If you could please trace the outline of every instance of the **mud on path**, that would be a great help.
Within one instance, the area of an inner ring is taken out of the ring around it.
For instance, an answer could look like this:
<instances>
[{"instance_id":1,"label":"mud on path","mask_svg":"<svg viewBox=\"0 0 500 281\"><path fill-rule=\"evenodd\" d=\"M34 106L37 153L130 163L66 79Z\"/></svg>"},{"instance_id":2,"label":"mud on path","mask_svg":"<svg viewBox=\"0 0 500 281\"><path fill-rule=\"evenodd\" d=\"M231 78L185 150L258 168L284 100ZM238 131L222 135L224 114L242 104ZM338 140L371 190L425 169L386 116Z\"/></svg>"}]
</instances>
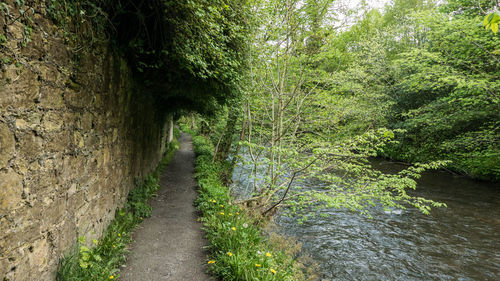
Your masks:
<instances>
[{"instance_id":1,"label":"mud on path","mask_svg":"<svg viewBox=\"0 0 500 281\"><path fill-rule=\"evenodd\" d=\"M152 216L144 220L132 236L135 240L132 244L126 266L120 273L120 280L127 281L160 281L164 280L181 281L188 280L197 281L212 280L206 272L206 254L202 248L206 243L203 237L201 225L197 220L196 211L192 204L197 195L196 190L196 182L194 178L194 161L195 157L192 147L191 136L183 133L179 139L180 147L160 178L161 187L157 196L150 202L153 208Z\"/></svg>"}]
</instances>

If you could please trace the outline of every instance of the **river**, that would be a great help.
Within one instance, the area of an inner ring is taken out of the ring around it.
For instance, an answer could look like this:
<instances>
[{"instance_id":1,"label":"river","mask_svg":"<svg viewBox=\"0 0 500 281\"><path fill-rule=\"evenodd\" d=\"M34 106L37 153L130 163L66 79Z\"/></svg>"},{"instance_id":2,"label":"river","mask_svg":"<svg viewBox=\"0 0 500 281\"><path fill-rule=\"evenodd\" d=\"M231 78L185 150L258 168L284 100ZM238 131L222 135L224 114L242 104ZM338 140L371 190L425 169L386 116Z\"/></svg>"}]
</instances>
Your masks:
<instances>
[{"instance_id":1,"label":"river","mask_svg":"<svg viewBox=\"0 0 500 281\"><path fill-rule=\"evenodd\" d=\"M440 171L432 171L425 173L418 183L418 189L412 194L448 204L447 208L432 209L430 216L422 214L415 209L384 211L376 208L372 209L372 219L350 211L341 209L322 210L329 215L325 217L317 216L300 225L294 219L277 214L274 220L282 234L296 237L303 245L303 251L312 256L319 265L325 280L500 280L500 189L498 184L476 181L463 177ZM385 172L393 172L402 168L398 165L376 159L373 165ZM246 184L238 176L240 187ZM239 175L244 170L240 166ZM237 167L235 175L239 174Z\"/></svg>"}]
</instances>

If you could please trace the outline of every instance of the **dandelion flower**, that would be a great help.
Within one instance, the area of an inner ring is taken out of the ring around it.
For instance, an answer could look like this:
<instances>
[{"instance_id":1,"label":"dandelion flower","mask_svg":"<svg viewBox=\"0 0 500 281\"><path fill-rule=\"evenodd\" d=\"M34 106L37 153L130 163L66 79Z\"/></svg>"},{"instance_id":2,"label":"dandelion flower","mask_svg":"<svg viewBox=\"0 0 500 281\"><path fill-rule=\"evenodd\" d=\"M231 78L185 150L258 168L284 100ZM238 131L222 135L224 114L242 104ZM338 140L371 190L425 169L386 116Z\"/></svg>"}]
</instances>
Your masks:
<instances>
[{"instance_id":1,"label":"dandelion flower","mask_svg":"<svg viewBox=\"0 0 500 281\"><path fill-rule=\"evenodd\" d=\"M255 266L257 267L261 267L261 264L257 264L256 262Z\"/></svg>"},{"instance_id":2,"label":"dandelion flower","mask_svg":"<svg viewBox=\"0 0 500 281\"><path fill-rule=\"evenodd\" d=\"M265 255L268 257L271 257L272 255L272 254L268 252L267 251Z\"/></svg>"},{"instance_id":3,"label":"dandelion flower","mask_svg":"<svg viewBox=\"0 0 500 281\"><path fill-rule=\"evenodd\" d=\"M276 270L275 270L271 268L270 270L272 274L276 274L277 273Z\"/></svg>"},{"instance_id":4,"label":"dandelion flower","mask_svg":"<svg viewBox=\"0 0 500 281\"><path fill-rule=\"evenodd\" d=\"M115 276L111 275L110 274L109 279L114 279L114 277Z\"/></svg>"},{"instance_id":5,"label":"dandelion flower","mask_svg":"<svg viewBox=\"0 0 500 281\"><path fill-rule=\"evenodd\" d=\"M224 215L224 212L220 212L220 215Z\"/></svg>"},{"instance_id":6,"label":"dandelion flower","mask_svg":"<svg viewBox=\"0 0 500 281\"><path fill-rule=\"evenodd\" d=\"M231 257L233 254L230 252L228 252L227 255Z\"/></svg>"},{"instance_id":7,"label":"dandelion flower","mask_svg":"<svg viewBox=\"0 0 500 281\"><path fill-rule=\"evenodd\" d=\"M210 260L209 259L208 264L214 264L215 262L215 260Z\"/></svg>"},{"instance_id":8,"label":"dandelion flower","mask_svg":"<svg viewBox=\"0 0 500 281\"><path fill-rule=\"evenodd\" d=\"M244 228L247 228L248 226L247 222L246 224L245 222L243 225Z\"/></svg>"},{"instance_id":9,"label":"dandelion flower","mask_svg":"<svg viewBox=\"0 0 500 281\"><path fill-rule=\"evenodd\" d=\"M221 204L220 207L223 208L225 206Z\"/></svg>"},{"instance_id":10,"label":"dandelion flower","mask_svg":"<svg viewBox=\"0 0 500 281\"><path fill-rule=\"evenodd\" d=\"M237 212L236 211L236 215L239 215L241 213Z\"/></svg>"},{"instance_id":11,"label":"dandelion flower","mask_svg":"<svg viewBox=\"0 0 500 281\"><path fill-rule=\"evenodd\" d=\"M216 200L212 200L212 203L216 203Z\"/></svg>"},{"instance_id":12,"label":"dandelion flower","mask_svg":"<svg viewBox=\"0 0 500 281\"><path fill-rule=\"evenodd\" d=\"M120 233L117 234L119 238L121 235Z\"/></svg>"},{"instance_id":13,"label":"dandelion flower","mask_svg":"<svg viewBox=\"0 0 500 281\"><path fill-rule=\"evenodd\" d=\"M116 248L116 245L112 245L113 248Z\"/></svg>"},{"instance_id":14,"label":"dandelion flower","mask_svg":"<svg viewBox=\"0 0 500 281\"><path fill-rule=\"evenodd\" d=\"M236 231L236 228L234 227L230 228L234 231Z\"/></svg>"}]
</instances>

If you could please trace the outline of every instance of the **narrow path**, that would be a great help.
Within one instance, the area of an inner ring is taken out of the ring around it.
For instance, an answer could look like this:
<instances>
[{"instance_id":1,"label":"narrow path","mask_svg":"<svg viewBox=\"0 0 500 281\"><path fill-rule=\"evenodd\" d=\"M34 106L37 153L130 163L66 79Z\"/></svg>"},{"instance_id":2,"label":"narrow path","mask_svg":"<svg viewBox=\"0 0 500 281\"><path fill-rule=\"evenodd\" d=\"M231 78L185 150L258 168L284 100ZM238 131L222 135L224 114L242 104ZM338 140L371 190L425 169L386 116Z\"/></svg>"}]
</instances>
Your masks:
<instances>
[{"instance_id":1,"label":"narrow path","mask_svg":"<svg viewBox=\"0 0 500 281\"><path fill-rule=\"evenodd\" d=\"M182 134L179 139L180 147L162 175L160 181L161 187L157 197L150 202L153 208L152 218L145 219L133 235L135 240L132 245L126 266L121 272L120 280L129 281L160 281L164 280L181 281L198 281L213 280L205 273L206 267L206 256L202 248L205 244L201 228L201 224L196 221L197 217L193 203L196 197L196 183L194 179L194 160L195 156L192 147L191 137L187 134Z\"/></svg>"}]
</instances>

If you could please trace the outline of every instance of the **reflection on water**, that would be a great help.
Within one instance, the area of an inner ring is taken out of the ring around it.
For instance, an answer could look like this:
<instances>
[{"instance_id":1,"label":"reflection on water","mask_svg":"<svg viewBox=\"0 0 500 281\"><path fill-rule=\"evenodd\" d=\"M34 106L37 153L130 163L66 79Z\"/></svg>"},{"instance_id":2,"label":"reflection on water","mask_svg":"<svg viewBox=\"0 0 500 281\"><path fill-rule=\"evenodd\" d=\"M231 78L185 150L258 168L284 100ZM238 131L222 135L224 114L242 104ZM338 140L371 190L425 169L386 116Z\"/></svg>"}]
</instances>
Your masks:
<instances>
[{"instance_id":1,"label":"reflection on water","mask_svg":"<svg viewBox=\"0 0 500 281\"><path fill-rule=\"evenodd\" d=\"M327 218L317 217L297 226L294 219L277 215L275 221L283 233L294 236L303 243L303 247L320 264L326 280L500 280L500 188L495 184L475 181L441 172L428 172L421 179L415 195L446 203L448 208L433 209L430 215L424 215L413 209L386 212L374 209L372 219L344 210L326 210ZM394 169L401 169L397 165L377 161L376 166L388 172Z\"/></svg>"}]
</instances>

